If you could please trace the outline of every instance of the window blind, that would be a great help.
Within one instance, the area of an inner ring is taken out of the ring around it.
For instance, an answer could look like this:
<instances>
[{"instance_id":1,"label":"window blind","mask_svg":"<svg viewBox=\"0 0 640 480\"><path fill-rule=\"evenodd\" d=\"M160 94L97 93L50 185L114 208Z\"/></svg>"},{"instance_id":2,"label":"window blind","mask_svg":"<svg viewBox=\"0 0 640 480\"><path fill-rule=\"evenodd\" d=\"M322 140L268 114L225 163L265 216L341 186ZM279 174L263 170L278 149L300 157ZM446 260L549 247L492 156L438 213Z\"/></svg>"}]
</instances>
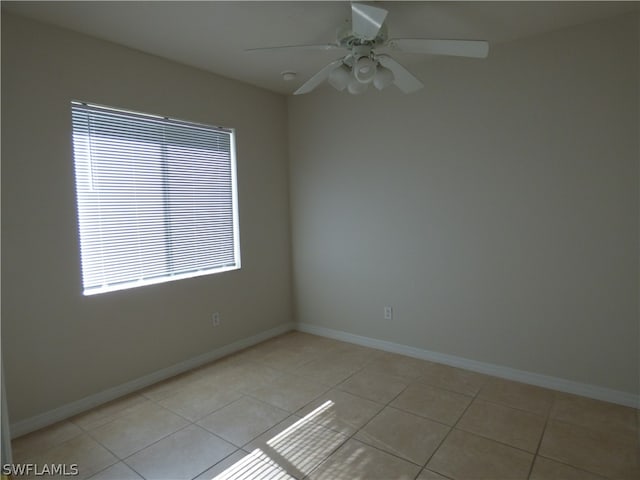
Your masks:
<instances>
[{"instance_id":1,"label":"window blind","mask_svg":"<svg viewBox=\"0 0 640 480\"><path fill-rule=\"evenodd\" d=\"M236 269L240 267L234 134L232 130L72 102L73 142L83 286L86 295Z\"/></svg>"}]
</instances>

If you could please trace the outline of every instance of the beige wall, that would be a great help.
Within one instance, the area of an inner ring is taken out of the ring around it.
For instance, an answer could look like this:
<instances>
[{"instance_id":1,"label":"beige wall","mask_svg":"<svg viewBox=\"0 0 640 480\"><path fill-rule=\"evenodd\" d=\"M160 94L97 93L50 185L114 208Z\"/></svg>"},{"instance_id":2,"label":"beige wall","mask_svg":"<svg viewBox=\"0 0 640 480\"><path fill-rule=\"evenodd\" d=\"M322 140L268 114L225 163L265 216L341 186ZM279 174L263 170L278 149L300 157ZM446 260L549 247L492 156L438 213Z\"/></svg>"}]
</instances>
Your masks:
<instances>
[{"instance_id":1,"label":"beige wall","mask_svg":"<svg viewBox=\"0 0 640 480\"><path fill-rule=\"evenodd\" d=\"M297 321L430 350L631 393L638 392L638 40L638 20L634 14L493 47L488 60L440 59L413 69L427 86L414 95L401 95L395 88L354 97L328 88L306 96L289 98L289 122L295 313ZM394 306L395 320L383 321L383 305Z\"/></svg>"},{"instance_id":2,"label":"beige wall","mask_svg":"<svg viewBox=\"0 0 640 480\"><path fill-rule=\"evenodd\" d=\"M16 422L190 358L292 320L287 170L286 103L282 96L115 45L3 13L2 18L2 348L11 421ZM70 104L72 98L237 129L240 224L243 269L239 271L88 297L82 296L72 156ZM213 311L220 311L223 325L213 330L210 320Z\"/></svg>"}]
</instances>

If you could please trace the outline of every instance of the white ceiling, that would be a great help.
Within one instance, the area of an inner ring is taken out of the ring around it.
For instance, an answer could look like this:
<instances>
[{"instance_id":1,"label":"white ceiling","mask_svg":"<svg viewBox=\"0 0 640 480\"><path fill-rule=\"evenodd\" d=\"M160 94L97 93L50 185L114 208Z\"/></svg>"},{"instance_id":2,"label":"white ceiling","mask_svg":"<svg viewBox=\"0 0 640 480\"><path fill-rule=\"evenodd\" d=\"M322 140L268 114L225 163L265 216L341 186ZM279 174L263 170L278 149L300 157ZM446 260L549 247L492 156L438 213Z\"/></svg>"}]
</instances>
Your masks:
<instances>
[{"instance_id":1,"label":"white ceiling","mask_svg":"<svg viewBox=\"0 0 640 480\"><path fill-rule=\"evenodd\" d=\"M245 49L255 47L334 42L337 28L350 18L350 2L168 2L1 2L3 10L57 25L262 87L280 93L289 94L323 66L340 56L340 51L247 53ZM492 45L638 9L640 2L375 2L376 5L388 10L387 25L391 37L406 37L480 39L488 40ZM393 55L407 67L427 60L423 55ZM289 83L283 80L280 73L287 70L297 72L297 78Z\"/></svg>"}]
</instances>

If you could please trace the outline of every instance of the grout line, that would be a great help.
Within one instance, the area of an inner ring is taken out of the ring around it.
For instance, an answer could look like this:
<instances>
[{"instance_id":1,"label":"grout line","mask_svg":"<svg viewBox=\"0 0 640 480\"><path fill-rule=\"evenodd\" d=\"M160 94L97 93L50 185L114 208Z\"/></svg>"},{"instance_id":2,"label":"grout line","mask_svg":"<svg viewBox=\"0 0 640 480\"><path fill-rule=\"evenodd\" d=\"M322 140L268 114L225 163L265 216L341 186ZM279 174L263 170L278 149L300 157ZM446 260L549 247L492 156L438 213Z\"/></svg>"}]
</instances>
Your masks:
<instances>
[{"instance_id":1,"label":"grout line","mask_svg":"<svg viewBox=\"0 0 640 480\"><path fill-rule=\"evenodd\" d=\"M433 470L427 469L426 465L425 467L423 467L414 479L414 480L418 480L418 479L423 472L427 471L435 473L443 478L447 480L455 480L453 478L438 472L436 472Z\"/></svg>"},{"instance_id":2,"label":"grout line","mask_svg":"<svg viewBox=\"0 0 640 480\"><path fill-rule=\"evenodd\" d=\"M192 477L191 478L190 480L193 480L208 470L214 467L220 463L224 461L233 455L235 455L242 448L236 448L235 450L224 457L217 462L201 471Z\"/></svg>"},{"instance_id":3,"label":"grout line","mask_svg":"<svg viewBox=\"0 0 640 480\"><path fill-rule=\"evenodd\" d=\"M465 396L475 398L484 384L477 389L479 390L474 393L469 393L463 392L449 388L443 386L430 383L426 380L422 380L423 376L421 376L411 381L411 384L414 385L443 390L447 392ZM455 368L454 366L449 368Z\"/></svg>"},{"instance_id":4,"label":"grout line","mask_svg":"<svg viewBox=\"0 0 640 480\"><path fill-rule=\"evenodd\" d=\"M553 399L549 408L548 408L543 429L539 439L533 460L528 472L527 479L530 479L531 475L532 475L534 466L539 455L540 448L542 444L549 422L551 419L551 414L557 400L557 396L558 395L554 394Z\"/></svg>"},{"instance_id":5,"label":"grout line","mask_svg":"<svg viewBox=\"0 0 640 480\"><path fill-rule=\"evenodd\" d=\"M369 420L359 427L354 429L354 431L349 435L347 435L343 432L337 432L343 434L346 438L334 451L315 466L305 477L305 479L309 478L312 473L317 470L320 466L324 464L341 448L349 441L352 440L362 443L383 453L390 455L404 461L408 461L408 460L374 446L355 438L356 434L363 429L388 406L391 401L392 401L406 389L408 385L387 403L383 404L365 397L346 391L338 389L338 386L344 383L363 370L376 359L372 358L364 363L359 369L355 371L341 382L340 382L331 388L374 403L381 407ZM308 407L307 403L303 408ZM408 462L417 465L410 461Z\"/></svg>"},{"instance_id":6,"label":"grout line","mask_svg":"<svg viewBox=\"0 0 640 480\"><path fill-rule=\"evenodd\" d=\"M127 463L123 460L120 460L123 464L134 472L141 477L141 478L146 480L146 478L142 473L138 471L132 466Z\"/></svg>"},{"instance_id":7,"label":"grout line","mask_svg":"<svg viewBox=\"0 0 640 480\"><path fill-rule=\"evenodd\" d=\"M475 400L476 397L473 397L469 404L465 408L454 424L450 428L450 429L429 457L423 466L423 469L426 468L429 463L439 450L450 435L454 430L457 425L466 413ZM435 473L440 473L434 470L433 470Z\"/></svg>"},{"instance_id":8,"label":"grout line","mask_svg":"<svg viewBox=\"0 0 640 480\"><path fill-rule=\"evenodd\" d=\"M585 469L585 468L576 466L554 458L548 457L544 455L538 455L536 456L571 468L588 474L594 476L600 477L604 480L619 480L615 478L617 477L612 477L606 476L601 473L599 473Z\"/></svg>"},{"instance_id":9,"label":"grout line","mask_svg":"<svg viewBox=\"0 0 640 480\"><path fill-rule=\"evenodd\" d=\"M37 458L37 456L41 455L48 452L53 449L65 444L71 441L76 439L86 433L82 428L69 420L63 420L57 423L43 428L42 430L50 429L51 428L59 423L69 422L81 430L71 437L54 444L46 448L39 450L35 452L31 449L27 450L28 455L23 458L17 459L22 462L26 462ZM37 435L40 430L36 430L16 439L11 439L12 449L14 442L19 439L31 435ZM13 463L17 463L15 456L13 459Z\"/></svg>"},{"instance_id":10,"label":"grout line","mask_svg":"<svg viewBox=\"0 0 640 480\"><path fill-rule=\"evenodd\" d=\"M410 463L418 467L421 467L421 465L398 455L392 452L387 451L369 443L365 440L355 438L358 433L364 429L386 408L395 408L390 404L396 399L409 387L414 379L405 385L405 387L384 404L351 392L340 390L345 393L350 394L382 406L383 407L367 421L346 438L346 440L339 446L341 447L350 440L353 440L362 443L383 453L397 458L402 461ZM375 360L374 358L353 374L342 382L343 383L356 374L362 371L367 365ZM309 475L327 461L331 455L329 455L312 470L307 476ZM424 467L424 465L418 472L418 476ZM410 412L406 412L404 413L413 414Z\"/></svg>"},{"instance_id":11,"label":"grout line","mask_svg":"<svg viewBox=\"0 0 640 480\"><path fill-rule=\"evenodd\" d=\"M522 448L487 436L479 433L463 429L458 427L457 430L486 440L493 442L530 455L536 456L536 453L530 450L527 450Z\"/></svg>"},{"instance_id":12,"label":"grout line","mask_svg":"<svg viewBox=\"0 0 640 480\"><path fill-rule=\"evenodd\" d=\"M532 415L534 415L538 417L545 418L549 416L549 413L543 414L539 413L509 404L495 400L482 397L483 398L477 398L479 401L489 403L493 405L514 410Z\"/></svg>"},{"instance_id":13,"label":"grout line","mask_svg":"<svg viewBox=\"0 0 640 480\"><path fill-rule=\"evenodd\" d=\"M391 408L407 414L415 416L428 421L434 423L444 426L450 429L454 427L453 426L442 421L443 420L439 420L429 417L422 414L416 413L394 405L388 405L388 408ZM469 407L464 408L463 415L466 410ZM473 433L472 431L468 433ZM457 423L457 419L456 421L455 423Z\"/></svg>"},{"instance_id":14,"label":"grout line","mask_svg":"<svg viewBox=\"0 0 640 480\"><path fill-rule=\"evenodd\" d=\"M154 404L158 407L185 420L188 423L182 427L165 435L149 444L142 447L130 454L125 457L120 457L106 445L104 444L92 435L90 430L76 424L80 428L86 433L97 443L111 453L118 460L114 464L110 465L103 470L112 466L116 463L122 462L143 478L146 478L141 473L136 470L129 464L125 461L145 449L150 447L172 435L187 428L191 426L195 426L200 428L207 432L237 448L235 445L201 426L196 423L199 419L195 422L172 410L164 406L157 401L149 398L145 397L148 401ZM119 414L118 416L109 421L102 425L95 428L99 428L112 422L122 417ZM213 467L215 464L208 467L207 469ZM205 417L210 414L209 412ZM213 411L220 410L217 409ZM223 459L219 460L222 461Z\"/></svg>"},{"instance_id":15,"label":"grout line","mask_svg":"<svg viewBox=\"0 0 640 480\"><path fill-rule=\"evenodd\" d=\"M482 389L486 383L486 380L471 398L471 400L467 406L458 418L455 423L451 426L449 431L438 445L434 450L425 463L422 470L426 469L429 463L433 458L460 421L463 418L467 411L479 396ZM439 474L441 474L434 470L433 471Z\"/></svg>"},{"instance_id":16,"label":"grout line","mask_svg":"<svg viewBox=\"0 0 640 480\"><path fill-rule=\"evenodd\" d=\"M119 462L124 461L119 456L115 454L112 450L94 437L90 430L84 427L79 425L74 422L74 424L84 432L90 438L100 446L106 450L110 453L116 458L116 462L113 463L99 471L103 471ZM100 472L97 472L92 475L93 476ZM109 423L108 421L105 425ZM98 428L100 427L95 427Z\"/></svg>"}]
</instances>

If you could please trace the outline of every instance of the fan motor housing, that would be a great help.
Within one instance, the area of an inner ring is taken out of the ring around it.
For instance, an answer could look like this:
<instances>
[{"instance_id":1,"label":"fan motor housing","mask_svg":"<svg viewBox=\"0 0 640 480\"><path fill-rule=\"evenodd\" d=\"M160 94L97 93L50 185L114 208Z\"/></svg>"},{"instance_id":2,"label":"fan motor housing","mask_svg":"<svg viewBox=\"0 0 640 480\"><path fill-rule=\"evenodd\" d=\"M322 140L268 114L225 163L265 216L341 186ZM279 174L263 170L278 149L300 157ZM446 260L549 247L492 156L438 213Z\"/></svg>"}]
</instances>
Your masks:
<instances>
[{"instance_id":1,"label":"fan motor housing","mask_svg":"<svg viewBox=\"0 0 640 480\"><path fill-rule=\"evenodd\" d=\"M352 50L356 47L363 46L367 46L372 49L382 45L388 40L386 25L383 25L374 39L369 39L361 38L353 33L350 23L339 29L337 33L337 43L346 49Z\"/></svg>"}]
</instances>

